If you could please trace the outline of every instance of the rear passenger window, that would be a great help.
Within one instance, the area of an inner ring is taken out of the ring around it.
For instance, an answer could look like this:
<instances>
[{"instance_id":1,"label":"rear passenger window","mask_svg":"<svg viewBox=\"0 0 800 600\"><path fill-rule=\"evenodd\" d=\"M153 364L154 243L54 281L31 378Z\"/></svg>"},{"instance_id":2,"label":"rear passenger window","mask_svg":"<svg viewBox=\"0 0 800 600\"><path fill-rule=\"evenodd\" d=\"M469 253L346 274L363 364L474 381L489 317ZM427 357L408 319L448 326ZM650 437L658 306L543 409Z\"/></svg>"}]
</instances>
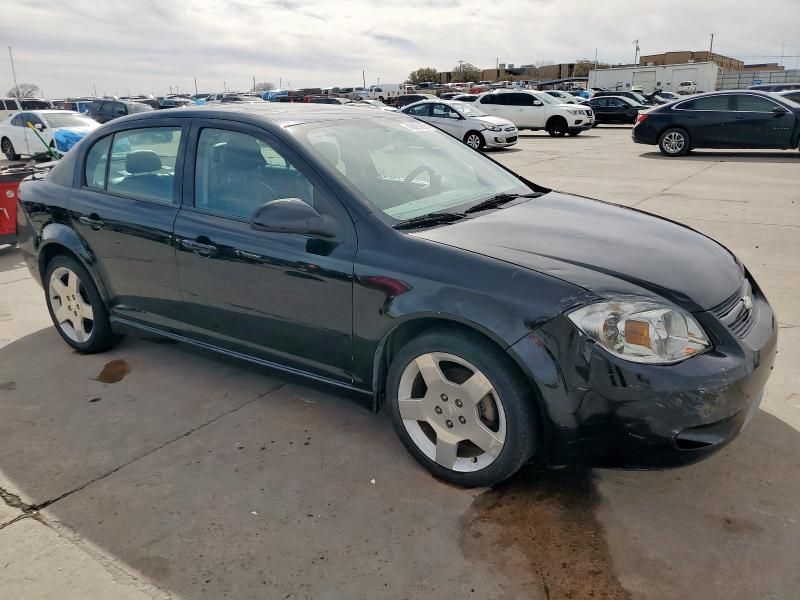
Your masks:
<instances>
[{"instance_id":1,"label":"rear passenger window","mask_svg":"<svg viewBox=\"0 0 800 600\"><path fill-rule=\"evenodd\" d=\"M90 188L101 190L105 189L106 171L106 167L108 159L108 153L112 136L106 136L95 143L87 154L85 169L86 186Z\"/></svg>"},{"instance_id":2,"label":"rear passenger window","mask_svg":"<svg viewBox=\"0 0 800 600\"><path fill-rule=\"evenodd\" d=\"M303 175L269 144L253 136L233 131L207 128L202 130L198 142L195 175L195 207L214 211L241 218L250 218L260 206L273 200L285 198L299 198L314 207L315 202L314 187ZM337 146L330 143L325 156L335 164L339 159Z\"/></svg>"},{"instance_id":3,"label":"rear passenger window","mask_svg":"<svg viewBox=\"0 0 800 600\"><path fill-rule=\"evenodd\" d=\"M177 157L181 136L181 127L154 127L120 132L114 135L111 151L107 189L111 192L131 197L172 203L174 200L173 187Z\"/></svg>"},{"instance_id":4,"label":"rear passenger window","mask_svg":"<svg viewBox=\"0 0 800 600\"><path fill-rule=\"evenodd\" d=\"M730 96L726 95L722 95L720 96L711 96L699 98L682 103L677 106L678 109L685 110L723 111L729 111L729 100Z\"/></svg>"}]
</instances>

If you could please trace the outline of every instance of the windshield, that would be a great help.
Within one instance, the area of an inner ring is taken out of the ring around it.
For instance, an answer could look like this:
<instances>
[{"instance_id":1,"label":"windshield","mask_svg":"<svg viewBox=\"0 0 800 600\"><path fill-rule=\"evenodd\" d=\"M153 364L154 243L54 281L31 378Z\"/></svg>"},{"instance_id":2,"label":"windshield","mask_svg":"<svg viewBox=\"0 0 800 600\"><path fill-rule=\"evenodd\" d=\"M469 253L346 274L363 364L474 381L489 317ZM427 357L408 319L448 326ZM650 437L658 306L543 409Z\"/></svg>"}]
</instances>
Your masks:
<instances>
[{"instance_id":1,"label":"windshield","mask_svg":"<svg viewBox=\"0 0 800 600\"><path fill-rule=\"evenodd\" d=\"M395 118L365 119L310 123L289 127L288 131L304 146L322 162L331 166L342 182L368 205L393 219L404 220L439 211L449 211L461 205L468 206L502 193L531 193L531 189L516 177L458 140L422 122L404 116Z\"/></svg>"},{"instance_id":2,"label":"windshield","mask_svg":"<svg viewBox=\"0 0 800 600\"><path fill-rule=\"evenodd\" d=\"M646 103L648 101L644 98L645 97L637 92L630 91L632 92L629 92L631 96L633 96L636 100L637 101L642 104Z\"/></svg>"},{"instance_id":3,"label":"windshield","mask_svg":"<svg viewBox=\"0 0 800 600\"><path fill-rule=\"evenodd\" d=\"M455 101L451 104L465 116L474 117L478 117L487 116L487 113L477 108L475 105L459 101Z\"/></svg>"},{"instance_id":4,"label":"windshield","mask_svg":"<svg viewBox=\"0 0 800 600\"><path fill-rule=\"evenodd\" d=\"M793 108L800 108L800 103L792 99L796 94L794 93L785 95L778 93L770 93L771 96L773 96Z\"/></svg>"},{"instance_id":5,"label":"windshield","mask_svg":"<svg viewBox=\"0 0 800 600\"><path fill-rule=\"evenodd\" d=\"M46 113L41 115L44 119L49 127L53 128L68 127L84 127L96 125L96 121L75 113L64 112L66 113Z\"/></svg>"},{"instance_id":6,"label":"windshield","mask_svg":"<svg viewBox=\"0 0 800 600\"><path fill-rule=\"evenodd\" d=\"M563 103L561 100L554 97L547 93L543 92L534 92L535 97L543 102L543 103L555 105L559 105Z\"/></svg>"},{"instance_id":7,"label":"windshield","mask_svg":"<svg viewBox=\"0 0 800 600\"><path fill-rule=\"evenodd\" d=\"M151 111L155 109L145 104L139 103L128 103L127 106L129 114Z\"/></svg>"}]
</instances>

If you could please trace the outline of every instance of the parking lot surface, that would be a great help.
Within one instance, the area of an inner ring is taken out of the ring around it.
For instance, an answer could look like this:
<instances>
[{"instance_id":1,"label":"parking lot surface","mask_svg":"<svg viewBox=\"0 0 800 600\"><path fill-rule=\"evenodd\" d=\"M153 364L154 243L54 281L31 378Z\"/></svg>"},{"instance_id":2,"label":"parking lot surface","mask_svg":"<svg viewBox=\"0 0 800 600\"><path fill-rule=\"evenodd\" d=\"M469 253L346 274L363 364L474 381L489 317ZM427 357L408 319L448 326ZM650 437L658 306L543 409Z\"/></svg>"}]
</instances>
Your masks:
<instances>
[{"instance_id":1,"label":"parking lot surface","mask_svg":"<svg viewBox=\"0 0 800 600\"><path fill-rule=\"evenodd\" d=\"M622 204L680 221L721 241L741 258L761 284L779 317L779 355L759 413L739 439L702 464L664 472L572 471L542 473L529 469L496 489L465 490L439 483L413 462L394 435L387 415L370 413L350 395L159 339L131 334L110 353L85 357L72 352L52 328L40 289L30 277L15 248L0 248L0 592L12 599L277 598L351 599L404 598L660 599L796 600L800 589L800 453L800 187L800 152L697 152L681 159L665 159L651 147L633 145L628 127L600 127L577 137L551 138L544 134L523 134L517 147L489 155L541 185Z\"/></svg>"}]
</instances>

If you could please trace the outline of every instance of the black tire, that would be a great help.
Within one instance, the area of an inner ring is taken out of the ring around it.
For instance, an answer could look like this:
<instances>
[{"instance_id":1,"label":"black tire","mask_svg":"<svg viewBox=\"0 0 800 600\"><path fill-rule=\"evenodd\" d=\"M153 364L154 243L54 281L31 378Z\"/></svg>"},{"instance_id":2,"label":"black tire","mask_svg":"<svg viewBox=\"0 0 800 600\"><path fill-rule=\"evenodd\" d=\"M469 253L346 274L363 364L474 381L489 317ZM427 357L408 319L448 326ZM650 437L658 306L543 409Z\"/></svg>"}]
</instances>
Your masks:
<instances>
[{"instance_id":1,"label":"black tire","mask_svg":"<svg viewBox=\"0 0 800 600\"><path fill-rule=\"evenodd\" d=\"M436 477L454 484L469 487L494 485L512 476L525 464L530 461L540 444L540 429L536 402L526 381L508 355L486 338L460 329L442 328L425 333L406 344L393 359L387 375L386 392L387 405L397 434L410 454ZM427 456L414 441L403 423L398 402L398 394L402 375L408 365L418 357L430 352L441 352L453 355L469 362L484 374L499 395L505 420L505 439L502 450L486 467L473 471L459 471L442 466Z\"/></svg>"},{"instance_id":2,"label":"black tire","mask_svg":"<svg viewBox=\"0 0 800 600\"><path fill-rule=\"evenodd\" d=\"M568 131L568 122L562 117L553 117L546 123L546 130L551 137L564 137Z\"/></svg>"},{"instance_id":3,"label":"black tire","mask_svg":"<svg viewBox=\"0 0 800 600\"><path fill-rule=\"evenodd\" d=\"M569 130L568 133L569 136L576 136L583 132L580 130Z\"/></svg>"},{"instance_id":4,"label":"black tire","mask_svg":"<svg viewBox=\"0 0 800 600\"><path fill-rule=\"evenodd\" d=\"M9 161L15 161L20 159L20 155L16 153L15 149L11 141L7 138L3 138L0 142L0 149Z\"/></svg>"},{"instance_id":5,"label":"black tire","mask_svg":"<svg viewBox=\"0 0 800 600\"><path fill-rule=\"evenodd\" d=\"M47 308L56 329L67 344L81 353L89 354L102 352L112 347L118 338L113 332L109 318L108 310L89 272L75 259L66 255L56 255L47 265L43 282L45 290ZM89 304L92 311L92 326L87 338L83 341L74 340L65 330L55 315L54 300L50 291L50 284L53 273L58 269L67 269L77 276L80 299L83 304Z\"/></svg>"},{"instance_id":6,"label":"black tire","mask_svg":"<svg viewBox=\"0 0 800 600\"><path fill-rule=\"evenodd\" d=\"M690 138L688 132L681 128L669 128L663 132L659 138L658 146L662 154L666 156L673 157L684 156L690 151L691 147Z\"/></svg>"},{"instance_id":7,"label":"black tire","mask_svg":"<svg viewBox=\"0 0 800 600\"><path fill-rule=\"evenodd\" d=\"M472 148L476 150L482 150L485 146L485 140L483 136L480 132L472 130L468 132L465 135L463 140L465 144Z\"/></svg>"}]
</instances>

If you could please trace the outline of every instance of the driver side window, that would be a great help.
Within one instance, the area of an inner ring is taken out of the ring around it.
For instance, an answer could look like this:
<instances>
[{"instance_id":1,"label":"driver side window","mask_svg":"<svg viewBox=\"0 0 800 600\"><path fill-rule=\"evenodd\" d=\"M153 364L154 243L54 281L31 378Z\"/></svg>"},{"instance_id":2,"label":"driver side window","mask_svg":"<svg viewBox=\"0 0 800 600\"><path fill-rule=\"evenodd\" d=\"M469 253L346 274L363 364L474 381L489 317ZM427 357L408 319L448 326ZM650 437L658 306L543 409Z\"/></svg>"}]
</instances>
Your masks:
<instances>
[{"instance_id":1,"label":"driver side window","mask_svg":"<svg viewBox=\"0 0 800 600\"><path fill-rule=\"evenodd\" d=\"M232 217L249 218L264 203L283 198L299 198L314 207L315 191L313 186L304 175L268 143L251 135L229 130L206 128L201 131L198 141L195 170L194 204L196 208L222 213Z\"/></svg>"}]
</instances>

